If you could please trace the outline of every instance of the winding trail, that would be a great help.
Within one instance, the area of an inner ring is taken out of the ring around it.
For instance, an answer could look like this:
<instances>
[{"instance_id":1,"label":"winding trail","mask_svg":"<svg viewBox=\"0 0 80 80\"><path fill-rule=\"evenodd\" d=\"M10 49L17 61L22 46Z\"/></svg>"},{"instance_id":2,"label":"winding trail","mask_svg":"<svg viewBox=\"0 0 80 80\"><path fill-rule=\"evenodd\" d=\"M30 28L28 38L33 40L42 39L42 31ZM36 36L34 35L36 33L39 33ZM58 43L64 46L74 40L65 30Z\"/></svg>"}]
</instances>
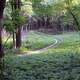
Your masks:
<instances>
[{"instance_id":1,"label":"winding trail","mask_svg":"<svg viewBox=\"0 0 80 80\"><path fill-rule=\"evenodd\" d=\"M23 57L29 55L36 54L40 54L48 50L49 49L58 47L63 41L63 38L62 38L58 36L54 35L55 40L54 38L55 41L56 42L44 48L38 50L32 51L24 52L24 54L20 54L17 56Z\"/></svg>"}]
</instances>

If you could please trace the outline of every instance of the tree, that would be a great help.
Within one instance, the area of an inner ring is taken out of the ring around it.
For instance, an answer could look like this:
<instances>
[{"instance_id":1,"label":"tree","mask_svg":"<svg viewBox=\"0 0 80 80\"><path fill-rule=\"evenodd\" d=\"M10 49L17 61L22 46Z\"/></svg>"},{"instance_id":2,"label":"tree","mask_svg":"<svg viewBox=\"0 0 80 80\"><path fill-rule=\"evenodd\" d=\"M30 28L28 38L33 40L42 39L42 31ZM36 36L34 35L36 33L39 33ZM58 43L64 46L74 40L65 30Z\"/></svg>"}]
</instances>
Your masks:
<instances>
[{"instance_id":1,"label":"tree","mask_svg":"<svg viewBox=\"0 0 80 80\"><path fill-rule=\"evenodd\" d=\"M30 0L32 1L32 5L33 11L36 17L37 15L38 19L37 21L38 27L42 27L46 28L49 27L50 23L51 16L53 15L52 10L53 9L52 5L49 1L45 0ZM52 3L53 3L53 2L52 1Z\"/></svg>"},{"instance_id":2,"label":"tree","mask_svg":"<svg viewBox=\"0 0 80 80\"><path fill-rule=\"evenodd\" d=\"M13 0L11 6L12 4L12 20L16 28L16 32L15 30L16 36L16 48L20 48L21 46L21 28L22 26L25 22L26 17L23 17L22 13L21 15L21 0Z\"/></svg>"},{"instance_id":3,"label":"tree","mask_svg":"<svg viewBox=\"0 0 80 80\"><path fill-rule=\"evenodd\" d=\"M61 15L64 15L63 21L64 23L64 19L66 19L67 23L67 24L71 22L71 21L76 24L76 29L79 30L80 30L80 26L79 22L80 18L79 20L80 14L79 16L80 10L80 0L59 0L59 2L58 0L54 6L53 4L53 7L54 11L52 11L57 13L55 14L61 13ZM72 21L71 19L72 17ZM67 18L65 18L65 17L66 17ZM70 20L69 21L69 19L70 19Z\"/></svg>"},{"instance_id":4,"label":"tree","mask_svg":"<svg viewBox=\"0 0 80 80\"><path fill-rule=\"evenodd\" d=\"M6 0L0 0L0 57L1 59L4 53L3 52L2 39L2 34L3 22L3 13L5 6L5 4Z\"/></svg>"},{"instance_id":5,"label":"tree","mask_svg":"<svg viewBox=\"0 0 80 80\"><path fill-rule=\"evenodd\" d=\"M19 0L13 0L11 1L12 9L12 19L14 22L15 26L17 26L16 31L16 48L20 48L21 44L21 27L20 26L22 25L16 24L16 20L20 19L18 18L20 15L21 3L21 1ZM15 14L16 12L16 16Z\"/></svg>"},{"instance_id":6,"label":"tree","mask_svg":"<svg viewBox=\"0 0 80 80\"><path fill-rule=\"evenodd\" d=\"M3 22L3 13L5 6L5 4L6 0L0 0L0 79L3 80L3 56L4 54L2 42L2 34Z\"/></svg>"},{"instance_id":7,"label":"tree","mask_svg":"<svg viewBox=\"0 0 80 80\"><path fill-rule=\"evenodd\" d=\"M24 17L22 12L21 9L20 10L18 6L17 8L18 4L18 1L16 4L15 0L9 0L7 3L7 5L5 9L5 15L4 13L5 17L4 24L5 27L4 27L6 31L10 33L13 37L13 47L19 48L21 45L20 46L21 42L21 31L19 31L21 30L17 31L20 27L21 29L21 26L25 23L26 19L25 15ZM19 44L19 47L16 46ZM18 31L19 33L17 36ZM21 7L21 2L20 5ZM19 40L18 38L19 36ZM15 42L15 40L16 40L16 41ZM19 41L20 41L20 42L19 43Z\"/></svg>"}]
</instances>

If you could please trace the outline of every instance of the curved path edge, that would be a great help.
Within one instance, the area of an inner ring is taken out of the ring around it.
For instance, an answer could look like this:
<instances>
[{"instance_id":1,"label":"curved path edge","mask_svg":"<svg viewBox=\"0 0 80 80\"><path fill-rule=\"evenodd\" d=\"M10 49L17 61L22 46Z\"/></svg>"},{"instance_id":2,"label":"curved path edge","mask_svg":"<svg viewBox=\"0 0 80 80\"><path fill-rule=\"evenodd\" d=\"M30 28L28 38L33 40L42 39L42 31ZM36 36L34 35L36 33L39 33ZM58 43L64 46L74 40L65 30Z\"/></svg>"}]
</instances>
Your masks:
<instances>
[{"instance_id":1,"label":"curved path edge","mask_svg":"<svg viewBox=\"0 0 80 80\"><path fill-rule=\"evenodd\" d=\"M55 40L55 43L44 48L38 50L32 51L24 52L24 54L18 54L18 56L24 56L34 54L39 54L44 52L51 48L56 48L61 42L62 44L62 40L58 38L53 39Z\"/></svg>"}]
</instances>

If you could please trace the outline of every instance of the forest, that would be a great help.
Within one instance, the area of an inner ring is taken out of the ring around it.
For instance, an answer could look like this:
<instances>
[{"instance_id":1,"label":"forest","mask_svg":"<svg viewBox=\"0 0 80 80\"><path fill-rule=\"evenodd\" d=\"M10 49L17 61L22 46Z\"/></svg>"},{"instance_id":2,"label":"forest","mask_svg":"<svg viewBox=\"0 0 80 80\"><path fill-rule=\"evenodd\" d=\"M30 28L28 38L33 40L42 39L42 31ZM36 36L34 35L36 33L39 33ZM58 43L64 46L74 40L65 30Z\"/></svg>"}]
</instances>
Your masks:
<instances>
[{"instance_id":1,"label":"forest","mask_svg":"<svg viewBox=\"0 0 80 80\"><path fill-rule=\"evenodd\" d=\"M80 0L0 0L0 80L80 80Z\"/></svg>"}]
</instances>

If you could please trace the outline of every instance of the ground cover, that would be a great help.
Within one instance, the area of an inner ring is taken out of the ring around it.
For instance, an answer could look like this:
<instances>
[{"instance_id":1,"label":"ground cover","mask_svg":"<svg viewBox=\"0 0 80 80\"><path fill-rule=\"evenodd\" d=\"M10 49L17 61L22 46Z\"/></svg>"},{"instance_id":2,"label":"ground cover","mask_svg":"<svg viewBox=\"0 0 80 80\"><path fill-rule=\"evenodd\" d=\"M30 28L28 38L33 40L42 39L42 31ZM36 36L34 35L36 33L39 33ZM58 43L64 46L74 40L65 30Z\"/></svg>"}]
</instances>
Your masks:
<instances>
[{"instance_id":1,"label":"ground cover","mask_svg":"<svg viewBox=\"0 0 80 80\"><path fill-rule=\"evenodd\" d=\"M9 52L6 56L5 54L5 80L80 80L80 50L79 52L80 47L78 43L79 43L80 38L78 34L78 33L73 32L75 33L68 33L57 35L55 35L53 36L59 39L61 39L64 41L55 48L48 49L48 50L40 54L35 54L23 56L16 56L18 55L11 53L13 52Z\"/></svg>"},{"instance_id":2,"label":"ground cover","mask_svg":"<svg viewBox=\"0 0 80 80\"><path fill-rule=\"evenodd\" d=\"M31 31L28 35L28 36L25 42L24 42L22 47L24 47L31 50L35 50L44 48L52 44L54 44L55 41L53 35L47 35L49 34L45 35L47 34L37 32Z\"/></svg>"}]
</instances>

